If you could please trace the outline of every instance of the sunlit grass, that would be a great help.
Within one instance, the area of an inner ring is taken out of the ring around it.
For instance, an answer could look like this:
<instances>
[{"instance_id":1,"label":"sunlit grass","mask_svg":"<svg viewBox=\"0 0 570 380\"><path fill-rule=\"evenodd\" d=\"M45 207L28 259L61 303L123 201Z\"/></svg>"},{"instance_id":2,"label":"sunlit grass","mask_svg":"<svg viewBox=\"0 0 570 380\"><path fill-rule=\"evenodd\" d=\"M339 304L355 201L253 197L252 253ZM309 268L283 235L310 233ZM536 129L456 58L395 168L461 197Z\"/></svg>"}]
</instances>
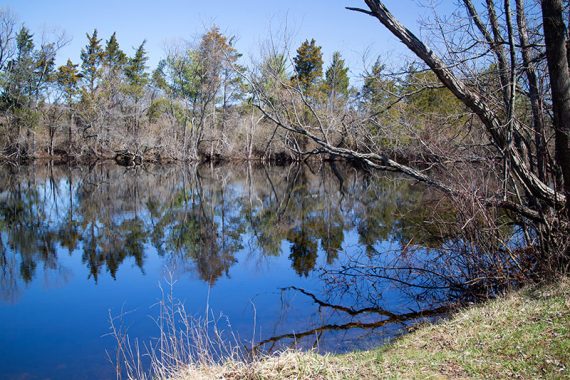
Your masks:
<instances>
[{"instance_id":1,"label":"sunlit grass","mask_svg":"<svg viewBox=\"0 0 570 380\"><path fill-rule=\"evenodd\" d=\"M275 356L262 357L249 362L230 360L222 364L198 362L185 364L170 372L169 378L175 380L198 379L366 379L389 378L521 378L525 379L548 378L552 379L570 378L570 279L564 278L551 285L535 286L487 303L461 310L448 320L438 324L421 326L415 331L382 348L343 355L320 355L312 352L306 353L287 351Z\"/></svg>"},{"instance_id":2,"label":"sunlit grass","mask_svg":"<svg viewBox=\"0 0 570 380\"><path fill-rule=\"evenodd\" d=\"M383 349L347 355L336 359L356 362L364 377L427 378L561 378L570 377L570 280L564 279L557 284L523 290L515 294L458 312L451 319L440 324L423 326L413 333L406 336Z\"/></svg>"}]
</instances>

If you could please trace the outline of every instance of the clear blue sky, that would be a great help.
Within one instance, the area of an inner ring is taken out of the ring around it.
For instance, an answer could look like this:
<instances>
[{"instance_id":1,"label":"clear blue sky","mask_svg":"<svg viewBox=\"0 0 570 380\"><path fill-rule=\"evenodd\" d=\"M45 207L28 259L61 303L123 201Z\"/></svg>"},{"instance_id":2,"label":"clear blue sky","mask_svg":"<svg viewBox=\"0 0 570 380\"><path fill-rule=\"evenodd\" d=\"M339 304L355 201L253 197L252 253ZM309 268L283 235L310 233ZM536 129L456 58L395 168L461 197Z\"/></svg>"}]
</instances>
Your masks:
<instances>
[{"instance_id":1,"label":"clear blue sky","mask_svg":"<svg viewBox=\"0 0 570 380\"><path fill-rule=\"evenodd\" d=\"M38 37L44 30L63 29L72 40L58 55L58 63L64 63L68 57L79 63L79 54L86 41L85 33L97 28L100 36L105 40L116 30L120 45L128 54L132 54L135 47L146 39L150 58L149 65L152 70L164 55L164 46L170 41L181 39L191 40L215 23L227 34L238 36L237 48L244 54L244 64L249 61L248 57L259 52L259 43L267 38L270 28L278 29L286 23L292 34L294 47L307 38L315 38L322 47L326 63L335 50L339 50L347 60L354 78L362 69L362 54L369 50L370 60L378 54L388 57L394 62L402 61L406 51L376 20L369 16L345 10L345 6L364 6L364 2L355 0L290 0L286 1L258 0L237 1L233 0L204 1L180 0L95 0L91 1L51 0L1 0L0 5L11 9ZM430 12L412 0L386 0L386 5L405 23L413 30L417 31L417 20ZM450 10L453 0L440 1L443 10Z\"/></svg>"}]
</instances>

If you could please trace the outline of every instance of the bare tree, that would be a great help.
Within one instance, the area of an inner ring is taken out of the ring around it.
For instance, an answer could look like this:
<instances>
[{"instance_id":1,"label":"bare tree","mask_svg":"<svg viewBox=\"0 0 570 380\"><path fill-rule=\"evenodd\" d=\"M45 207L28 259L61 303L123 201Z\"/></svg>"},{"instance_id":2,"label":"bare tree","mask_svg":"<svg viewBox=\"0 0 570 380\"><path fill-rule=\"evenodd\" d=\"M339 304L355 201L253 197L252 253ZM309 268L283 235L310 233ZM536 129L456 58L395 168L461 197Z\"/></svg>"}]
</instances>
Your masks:
<instances>
[{"instance_id":1,"label":"bare tree","mask_svg":"<svg viewBox=\"0 0 570 380\"><path fill-rule=\"evenodd\" d=\"M477 119L492 148L487 154L484 177L495 172L493 181L501 184L485 192L476 186L467 186L460 179L466 176L452 176L453 167L439 162L432 166L447 174L447 178L426 171L409 163L403 164L385 147L346 143L351 136L360 135L364 141L372 139L369 125L370 115L347 107L336 114L326 111L309 95L283 80L279 86L288 94L284 97L275 97L254 78L250 79L256 98L256 105L268 119L291 134L304 136L314 143L312 148L301 151L298 146L292 148L306 155L322 153L357 161L371 168L400 171L429 184L454 197L476 199L475 203L510 210L516 219L531 224L540 237L536 240L527 234L528 244L538 246L566 262L570 255L567 244L570 188L568 125L570 118L570 77L567 58L565 26L561 1L542 1L540 9L533 8L521 0L514 2L506 0L497 6L493 0L487 0L480 9L469 0L464 0L454 15L456 23L450 24L436 17L435 48L431 48L397 20L380 0L364 0L368 8L347 8L375 18L419 58L421 62ZM474 121L465 123L465 133L470 133ZM396 103L414 94L408 93L396 99ZM472 167L477 173L481 173L477 167ZM530 117L526 116L527 103Z\"/></svg>"},{"instance_id":2,"label":"bare tree","mask_svg":"<svg viewBox=\"0 0 570 380\"><path fill-rule=\"evenodd\" d=\"M561 0L543 0L541 4L542 8L543 24L546 47L546 54L550 78L550 87L552 99L553 119L555 134L556 160L561 169L564 183L564 191L567 199L566 208L567 215L570 218L570 178L570 70L568 59L566 29L563 19L563 6Z\"/></svg>"},{"instance_id":3,"label":"bare tree","mask_svg":"<svg viewBox=\"0 0 570 380\"><path fill-rule=\"evenodd\" d=\"M11 59L15 52L16 24L16 19L14 15L9 10L4 8L0 8L0 71L4 69L7 62Z\"/></svg>"}]
</instances>

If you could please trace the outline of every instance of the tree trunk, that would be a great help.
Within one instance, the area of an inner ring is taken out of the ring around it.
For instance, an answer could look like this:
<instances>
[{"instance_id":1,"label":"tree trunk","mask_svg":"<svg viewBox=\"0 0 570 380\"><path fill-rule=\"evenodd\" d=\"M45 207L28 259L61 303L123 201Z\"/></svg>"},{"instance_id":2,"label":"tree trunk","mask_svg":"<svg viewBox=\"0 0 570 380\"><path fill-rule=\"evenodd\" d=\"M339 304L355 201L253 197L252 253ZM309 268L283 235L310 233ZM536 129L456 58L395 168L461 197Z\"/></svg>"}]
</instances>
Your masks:
<instances>
[{"instance_id":1,"label":"tree trunk","mask_svg":"<svg viewBox=\"0 0 570 380\"><path fill-rule=\"evenodd\" d=\"M556 192L529 170L520 154L508 144L503 127L504 123L496 112L491 108L479 94L473 91L450 70L439 56L414 35L411 31L403 26L388 10L380 0L364 0L371 11L349 7L348 9L365 13L376 18L395 36L407 47L426 63L442 83L464 104L477 115L485 127L494 144L498 146L504 155L508 155L513 168L521 180L533 195L551 204L564 203L565 197Z\"/></svg>"},{"instance_id":2,"label":"tree trunk","mask_svg":"<svg viewBox=\"0 0 570 380\"><path fill-rule=\"evenodd\" d=\"M544 34L546 47L546 53L550 78L550 82L554 119L556 160L562 172L564 184L564 192L566 196L566 212L570 219L569 197L570 191L570 76L566 44L565 25L563 19L563 6L561 0L542 0L541 4L542 8Z\"/></svg>"},{"instance_id":3,"label":"tree trunk","mask_svg":"<svg viewBox=\"0 0 570 380\"><path fill-rule=\"evenodd\" d=\"M183 142L182 146L183 160L185 161L187 158L187 124L186 119L183 123Z\"/></svg>"},{"instance_id":4,"label":"tree trunk","mask_svg":"<svg viewBox=\"0 0 570 380\"><path fill-rule=\"evenodd\" d=\"M50 138L49 146L49 154L50 158L53 158L54 152L54 146L55 134L55 130L52 128L50 128L49 133L49 140Z\"/></svg>"},{"instance_id":5,"label":"tree trunk","mask_svg":"<svg viewBox=\"0 0 570 380\"><path fill-rule=\"evenodd\" d=\"M67 148L68 150L68 156L70 156L73 152L73 129L75 117L75 115L74 111L72 111L70 117L68 133L68 137L69 143Z\"/></svg>"},{"instance_id":6,"label":"tree trunk","mask_svg":"<svg viewBox=\"0 0 570 380\"><path fill-rule=\"evenodd\" d=\"M516 7L517 21L523 61L529 84L529 94L533 119L533 124L536 152L538 175L542 181L546 181L545 169L546 155L546 151L544 135L543 104L539 90L538 81L533 60L530 53L526 17L525 17L523 0L516 0Z\"/></svg>"}]
</instances>

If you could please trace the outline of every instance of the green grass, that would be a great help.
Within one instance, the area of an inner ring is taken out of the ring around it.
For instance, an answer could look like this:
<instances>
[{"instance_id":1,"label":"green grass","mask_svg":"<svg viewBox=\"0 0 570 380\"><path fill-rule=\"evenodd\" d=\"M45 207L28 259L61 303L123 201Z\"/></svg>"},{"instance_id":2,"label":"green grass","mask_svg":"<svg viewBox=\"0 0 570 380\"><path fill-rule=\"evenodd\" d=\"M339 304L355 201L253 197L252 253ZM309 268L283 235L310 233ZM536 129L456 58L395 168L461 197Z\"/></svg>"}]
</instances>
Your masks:
<instances>
[{"instance_id":1,"label":"green grass","mask_svg":"<svg viewBox=\"0 0 570 380\"><path fill-rule=\"evenodd\" d=\"M570 378L570 281L564 278L558 284L522 290L512 295L461 311L441 324L424 326L383 349L350 354L343 357L332 358L335 361L350 361L357 362L364 378L372 376L388 378L548 378Z\"/></svg>"},{"instance_id":2,"label":"green grass","mask_svg":"<svg viewBox=\"0 0 570 380\"><path fill-rule=\"evenodd\" d=\"M432 325L422 325L415 331L382 348L336 356L291 351L250 363L229 362L218 366L190 366L178 369L171 379L376 379L380 378L397 379L491 378L552 379L570 378L570 279L564 278L554 284L530 287L507 296L459 311L446 321Z\"/></svg>"}]
</instances>

